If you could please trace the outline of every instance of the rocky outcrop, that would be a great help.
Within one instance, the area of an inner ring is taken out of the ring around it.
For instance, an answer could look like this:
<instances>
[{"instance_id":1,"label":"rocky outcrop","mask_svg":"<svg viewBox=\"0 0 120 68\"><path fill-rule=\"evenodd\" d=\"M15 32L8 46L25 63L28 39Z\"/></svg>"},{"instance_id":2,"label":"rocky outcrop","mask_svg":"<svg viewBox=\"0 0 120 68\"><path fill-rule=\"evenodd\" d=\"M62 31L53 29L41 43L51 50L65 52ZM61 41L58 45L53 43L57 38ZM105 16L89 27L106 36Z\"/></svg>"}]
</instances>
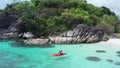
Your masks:
<instances>
[{"instance_id":1,"label":"rocky outcrop","mask_svg":"<svg viewBox=\"0 0 120 68\"><path fill-rule=\"evenodd\" d=\"M16 10L12 9L13 10L9 10L9 12L1 14L0 17L0 31L1 29L0 35L0 39L9 39L20 38L18 37L23 38L30 38L34 36L32 34L31 36L32 32L30 35L30 32L25 30L27 29L24 27L24 24L21 19L20 21L18 18L18 12Z\"/></svg>"},{"instance_id":2,"label":"rocky outcrop","mask_svg":"<svg viewBox=\"0 0 120 68\"><path fill-rule=\"evenodd\" d=\"M33 38L35 36L30 32L22 32L24 33L13 32L15 33L11 32L10 33L6 33L0 34L0 39L16 39L21 38L26 39Z\"/></svg>"},{"instance_id":3,"label":"rocky outcrop","mask_svg":"<svg viewBox=\"0 0 120 68\"><path fill-rule=\"evenodd\" d=\"M17 20L15 23L11 23L11 25L7 28L6 32L11 33L12 32L13 33L17 32L18 33L25 32L26 29L25 29L24 25L21 20Z\"/></svg>"},{"instance_id":4,"label":"rocky outcrop","mask_svg":"<svg viewBox=\"0 0 120 68\"><path fill-rule=\"evenodd\" d=\"M104 34L102 30L89 26L87 25L82 24L78 25L72 30L68 32L63 35L65 37L77 37L75 39L79 40L79 43L85 43L98 42L102 40L105 34Z\"/></svg>"},{"instance_id":5,"label":"rocky outcrop","mask_svg":"<svg viewBox=\"0 0 120 68\"><path fill-rule=\"evenodd\" d=\"M27 38L27 40L23 41L27 44L54 44L52 43L59 44L65 44L80 43L93 43L98 42L104 40L104 41L108 40L107 36L102 30L86 25L82 24L78 25L74 28L72 28L74 29L67 32L60 36L55 36L49 37L45 39L38 38L36 39L30 39L34 37L34 36L31 32L27 31L29 32L25 32L25 29L22 22L18 21L17 23L12 23L11 26L9 26L7 30L1 29L2 32L0 34L0 38L4 39L13 38L11 39L16 38Z\"/></svg>"},{"instance_id":6,"label":"rocky outcrop","mask_svg":"<svg viewBox=\"0 0 120 68\"><path fill-rule=\"evenodd\" d=\"M102 30L86 25L82 24L81 24L79 25L78 25L72 30L65 33L61 36L48 37L47 39L39 39L41 38L33 39L29 39L24 41L25 43L30 44L54 44L52 43L59 44L65 44L80 43L93 43L98 42L103 40L105 40L103 41L108 40L107 35L105 33L104 34Z\"/></svg>"},{"instance_id":7,"label":"rocky outcrop","mask_svg":"<svg viewBox=\"0 0 120 68\"><path fill-rule=\"evenodd\" d=\"M34 36L30 31L26 31L26 27L25 29L24 24L21 20L17 20L17 21L10 24L8 28L2 28L1 31L3 32L0 32L0 38L3 39L10 39L23 38L33 38Z\"/></svg>"},{"instance_id":8,"label":"rocky outcrop","mask_svg":"<svg viewBox=\"0 0 120 68\"><path fill-rule=\"evenodd\" d=\"M34 36L31 32L27 31L26 30L24 26L24 24L21 20L17 20L16 22L11 23L7 29L1 29L2 32L0 32L0 38L4 39L9 38L13 38L11 39L16 38L26 38L29 40L25 40L25 43L30 44L46 44L57 43L55 44L62 43L66 44L71 43L93 43L98 42L102 40L108 40L107 35L101 30L94 27L83 24L80 24L76 26L76 27L60 36L49 37L46 39L39 39L41 38L34 39L30 39L34 37Z\"/></svg>"},{"instance_id":9,"label":"rocky outcrop","mask_svg":"<svg viewBox=\"0 0 120 68\"><path fill-rule=\"evenodd\" d=\"M3 33L5 32L5 29L1 28L0 29L0 39L4 38L3 37Z\"/></svg>"},{"instance_id":10,"label":"rocky outcrop","mask_svg":"<svg viewBox=\"0 0 120 68\"><path fill-rule=\"evenodd\" d=\"M1 14L0 17L0 28L2 28L7 29L11 24L12 23L16 22L16 21L18 17L18 15L16 11L14 10L12 10L6 13Z\"/></svg>"}]
</instances>

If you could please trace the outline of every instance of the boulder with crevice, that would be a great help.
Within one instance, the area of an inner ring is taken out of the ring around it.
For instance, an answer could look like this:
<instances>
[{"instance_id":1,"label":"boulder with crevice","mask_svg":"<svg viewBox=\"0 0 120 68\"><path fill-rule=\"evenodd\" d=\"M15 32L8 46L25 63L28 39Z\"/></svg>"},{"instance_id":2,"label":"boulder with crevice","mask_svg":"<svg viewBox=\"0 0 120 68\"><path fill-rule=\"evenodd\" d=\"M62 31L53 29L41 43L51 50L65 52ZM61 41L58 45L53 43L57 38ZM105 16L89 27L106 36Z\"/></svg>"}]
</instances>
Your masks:
<instances>
[{"instance_id":1,"label":"boulder with crevice","mask_svg":"<svg viewBox=\"0 0 120 68\"><path fill-rule=\"evenodd\" d=\"M91 43L98 42L102 40L103 40L104 35L105 35L103 31L99 29L92 27L84 24L80 24L78 25L74 28L73 29L73 30L67 32L62 36L67 37L76 37L77 40L79 40L79 43Z\"/></svg>"}]
</instances>

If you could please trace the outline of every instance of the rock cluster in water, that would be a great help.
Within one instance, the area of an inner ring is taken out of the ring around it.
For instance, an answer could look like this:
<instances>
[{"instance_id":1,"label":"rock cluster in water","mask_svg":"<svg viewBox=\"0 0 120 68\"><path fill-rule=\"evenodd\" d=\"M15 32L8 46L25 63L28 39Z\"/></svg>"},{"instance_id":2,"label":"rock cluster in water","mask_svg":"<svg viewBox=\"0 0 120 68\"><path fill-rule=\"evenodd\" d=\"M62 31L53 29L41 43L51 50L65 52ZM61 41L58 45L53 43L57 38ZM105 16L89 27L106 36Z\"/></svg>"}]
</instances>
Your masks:
<instances>
[{"instance_id":1,"label":"rock cluster in water","mask_svg":"<svg viewBox=\"0 0 120 68\"><path fill-rule=\"evenodd\" d=\"M96 61L96 62L101 60L101 59L97 57L92 56L90 57L85 58L90 61Z\"/></svg>"},{"instance_id":2,"label":"rock cluster in water","mask_svg":"<svg viewBox=\"0 0 120 68\"><path fill-rule=\"evenodd\" d=\"M88 56L90 57L86 57L86 60L90 61L97 62L101 60L99 57L93 56ZM112 59L106 59L107 62L112 63L115 65L120 66L120 61L115 61ZM96 50L97 53L106 53L106 51L104 50ZM118 51L116 52L118 57L120 57L120 51Z\"/></svg>"},{"instance_id":3,"label":"rock cluster in water","mask_svg":"<svg viewBox=\"0 0 120 68\"><path fill-rule=\"evenodd\" d=\"M106 53L106 51L104 50L96 50L97 53Z\"/></svg>"}]
</instances>

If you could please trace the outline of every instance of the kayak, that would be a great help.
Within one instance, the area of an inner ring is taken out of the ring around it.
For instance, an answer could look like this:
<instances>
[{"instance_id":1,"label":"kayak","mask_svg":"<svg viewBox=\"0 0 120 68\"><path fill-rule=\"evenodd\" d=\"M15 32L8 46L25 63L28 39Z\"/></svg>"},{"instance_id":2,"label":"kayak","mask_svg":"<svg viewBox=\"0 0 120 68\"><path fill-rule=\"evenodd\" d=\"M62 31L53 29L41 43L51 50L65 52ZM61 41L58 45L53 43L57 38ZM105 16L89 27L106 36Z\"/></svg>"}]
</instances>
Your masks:
<instances>
[{"instance_id":1,"label":"kayak","mask_svg":"<svg viewBox=\"0 0 120 68\"><path fill-rule=\"evenodd\" d=\"M63 55L57 54L51 54L51 56L62 56L68 54L66 53L61 54Z\"/></svg>"}]
</instances>

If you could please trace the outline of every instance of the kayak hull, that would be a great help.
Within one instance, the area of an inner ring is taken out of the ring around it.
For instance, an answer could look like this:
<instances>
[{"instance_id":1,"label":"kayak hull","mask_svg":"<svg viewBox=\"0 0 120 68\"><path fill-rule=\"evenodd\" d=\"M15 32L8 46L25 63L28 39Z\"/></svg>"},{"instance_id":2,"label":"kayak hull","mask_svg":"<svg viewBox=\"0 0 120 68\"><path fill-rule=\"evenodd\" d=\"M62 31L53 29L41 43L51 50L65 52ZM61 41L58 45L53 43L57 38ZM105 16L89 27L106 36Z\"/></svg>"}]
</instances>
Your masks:
<instances>
[{"instance_id":1,"label":"kayak hull","mask_svg":"<svg viewBox=\"0 0 120 68\"><path fill-rule=\"evenodd\" d=\"M61 54L63 55L57 54L51 54L51 56L62 56L68 54L66 53Z\"/></svg>"}]
</instances>

